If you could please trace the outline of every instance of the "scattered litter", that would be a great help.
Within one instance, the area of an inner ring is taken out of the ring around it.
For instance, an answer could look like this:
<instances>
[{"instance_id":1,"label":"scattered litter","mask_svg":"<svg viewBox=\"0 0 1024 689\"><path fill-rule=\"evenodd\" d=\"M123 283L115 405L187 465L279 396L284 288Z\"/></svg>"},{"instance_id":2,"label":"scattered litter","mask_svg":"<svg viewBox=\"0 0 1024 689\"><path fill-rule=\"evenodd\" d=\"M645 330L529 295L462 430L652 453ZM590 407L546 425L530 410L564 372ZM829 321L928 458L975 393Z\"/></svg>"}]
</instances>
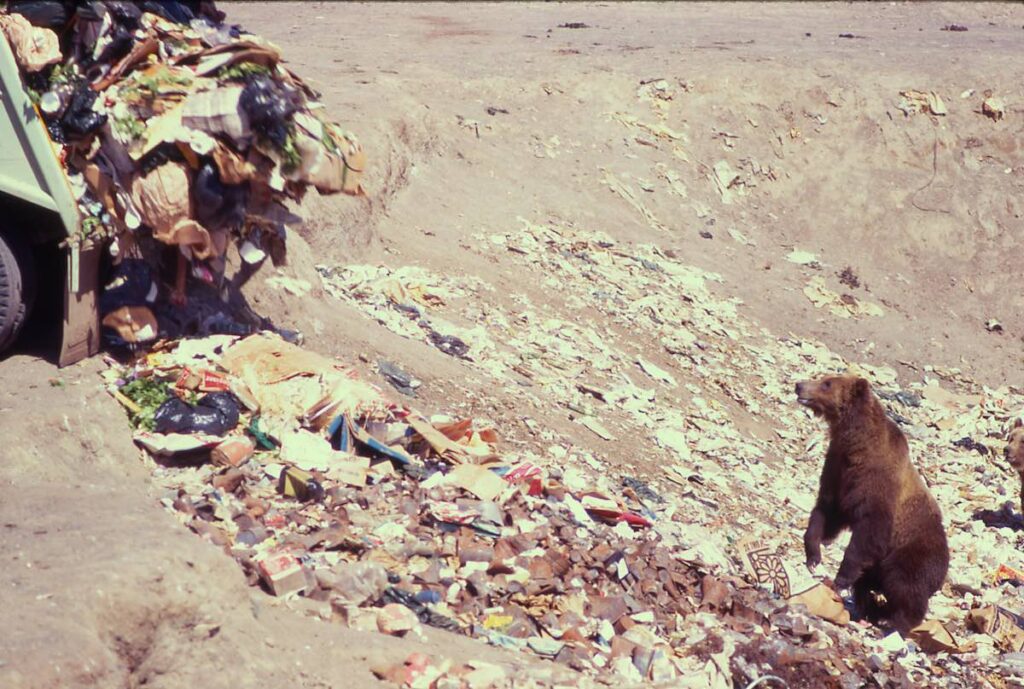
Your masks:
<instances>
[{"instance_id":1,"label":"scattered litter","mask_svg":"<svg viewBox=\"0 0 1024 689\"><path fill-rule=\"evenodd\" d=\"M922 112L934 115L946 115L948 111L940 96L934 91L927 92L915 90L900 91L901 101L896 107L902 111L907 116Z\"/></svg>"},{"instance_id":2,"label":"scattered litter","mask_svg":"<svg viewBox=\"0 0 1024 689\"><path fill-rule=\"evenodd\" d=\"M306 577L302 565L295 556L290 553L281 551L273 551L256 560L256 566L260 577L270 590L273 595L281 597L302 592L306 589Z\"/></svg>"},{"instance_id":3,"label":"scattered litter","mask_svg":"<svg viewBox=\"0 0 1024 689\"><path fill-rule=\"evenodd\" d=\"M801 250L794 250L786 256L786 260L797 265L813 265L819 263L818 257L813 253Z\"/></svg>"},{"instance_id":4,"label":"scattered litter","mask_svg":"<svg viewBox=\"0 0 1024 689\"><path fill-rule=\"evenodd\" d=\"M972 651L973 647L964 647L956 640L944 624L936 620L925 620L921 625L909 631L909 638L915 642L925 653L943 653L960 654Z\"/></svg>"},{"instance_id":5,"label":"scattered litter","mask_svg":"<svg viewBox=\"0 0 1024 689\"><path fill-rule=\"evenodd\" d=\"M741 232L735 229L729 229L729 234L732 239L738 243L747 246L753 247L757 246L756 242L750 239Z\"/></svg>"},{"instance_id":6,"label":"scattered litter","mask_svg":"<svg viewBox=\"0 0 1024 689\"><path fill-rule=\"evenodd\" d=\"M642 215L651 228L661 231L667 231L667 227L661 223L647 207L640 201L633 190L619 179L615 174L602 168L603 179L612 191L621 197Z\"/></svg>"},{"instance_id":7,"label":"scattered litter","mask_svg":"<svg viewBox=\"0 0 1024 689\"><path fill-rule=\"evenodd\" d=\"M672 387L677 387L676 379L668 372L651 362L641 357L637 357L637 362L647 375Z\"/></svg>"},{"instance_id":8,"label":"scattered litter","mask_svg":"<svg viewBox=\"0 0 1024 689\"><path fill-rule=\"evenodd\" d=\"M417 389L422 385L421 381L417 380L394 364L381 359L378 363L378 370L388 381L395 389L404 394L415 397Z\"/></svg>"},{"instance_id":9,"label":"scattered litter","mask_svg":"<svg viewBox=\"0 0 1024 689\"><path fill-rule=\"evenodd\" d=\"M852 267L848 266L836 274L840 282L841 283L852 289L860 288L861 284L860 280L854 271Z\"/></svg>"},{"instance_id":10,"label":"scattered litter","mask_svg":"<svg viewBox=\"0 0 1024 689\"><path fill-rule=\"evenodd\" d=\"M1002 98L993 96L989 96L982 102L982 113L994 121L998 121L1004 118L1005 112L1005 104Z\"/></svg>"},{"instance_id":11,"label":"scattered litter","mask_svg":"<svg viewBox=\"0 0 1024 689\"><path fill-rule=\"evenodd\" d=\"M766 658L790 658L813 686L835 684L835 667L848 687L900 665L920 685L941 674L952 685L974 686L1002 671L990 654L995 638L966 625L971 610L989 604L1016 611L1017 531L972 515L1005 501L1000 473L978 474L957 440L1002 437L1011 411L1024 408L1024 398L1007 388L987 389L954 372L930 366L920 379L899 377L892 368L850 363L814 340L772 334L747 318L736 300L720 295L721 276L687 264L668 248L624 242L570 223L521 221L518 227L474 235L471 250L484 259L500 253L539 286L562 294L558 303L540 302L466 276L441 276L416 267L320 266L325 288L399 335L430 346L462 343L463 366L503 391L508 409L494 408L495 421L467 418L449 409L424 415L362 380L353 368L266 333L165 342L123 364L112 361L105 378L136 427L167 506L185 526L228 549L252 582L280 594L286 604L326 602L340 625L407 635L434 625L519 652L539 655L585 673L564 686L602 680L702 687L745 686L764 677ZM828 584L804 571L799 535L817 490L817 475L806 468L824 452L820 438L791 399L792 381L811 371L855 368L880 390L879 397L913 429L914 456L949 521L954 578L932 598L929 623L906 638L883 638L877 628L849 623L849 612ZM143 424L171 395L190 405L216 391L235 395L240 417L224 437L157 433ZM553 404L600 438L626 440L653 468L642 477L541 423L537 410ZM434 673L431 677L496 677L492 670L419 658L381 671ZM771 661L772 673L799 687L792 665ZM760 438L737 423L736 409L769 431ZM596 313L615 327L599 329L579 314ZM822 304L856 314L833 292ZM274 572L259 562L288 553ZM660 345L639 358L636 340ZM738 530L752 537L750 545L729 541ZM999 523L1017 515L1002 509Z\"/></svg>"},{"instance_id":12,"label":"scattered litter","mask_svg":"<svg viewBox=\"0 0 1024 689\"><path fill-rule=\"evenodd\" d=\"M604 440L608 441L615 440L615 437L597 420L592 417L584 416L579 421L580 424L600 437Z\"/></svg>"},{"instance_id":13,"label":"scattered litter","mask_svg":"<svg viewBox=\"0 0 1024 689\"><path fill-rule=\"evenodd\" d=\"M731 204L737 196L743 195L743 185L739 173L733 169L729 163L723 159L715 163L712 173L713 175L713 180L724 204Z\"/></svg>"},{"instance_id":14,"label":"scattered litter","mask_svg":"<svg viewBox=\"0 0 1024 689\"><path fill-rule=\"evenodd\" d=\"M804 287L803 292L816 308L827 307L832 314L841 318L872 316L884 316L884 310L876 304L855 298L851 295L841 295L829 289L821 276L816 276Z\"/></svg>"},{"instance_id":15,"label":"scattered litter","mask_svg":"<svg viewBox=\"0 0 1024 689\"><path fill-rule=\"evenodd\" d=\"M1005 564L1000 564L993 578L995 584L1000 584L1006 582L1010 582L1016 585L1024 585L1024 571L1011 567Z\"/></svg>"},{"instance_id":16,"label":"scattered litter","mask_svg":"<svg viewBox=\"0 0 1024 689\"><path fill-rule=\"evenodd\" d=\"M1014 652L1024 652L1024 617L998 605L989 605L969 611L968 619L969 623L974 630L992 637L999 648Z\"/></svg>"},{"instance_id":17,"label":"scattered litter","mask_svg":"<svg viewBox=\"0 0 1024 689\"><path fill-rule=\"evenodd\" d=\"M975 451L982 455L989 455L989 449L982 443L976 441L969 437L965 437L951 443L954 447L958 447L968 451Z\"/></svg>"}]
</instances>

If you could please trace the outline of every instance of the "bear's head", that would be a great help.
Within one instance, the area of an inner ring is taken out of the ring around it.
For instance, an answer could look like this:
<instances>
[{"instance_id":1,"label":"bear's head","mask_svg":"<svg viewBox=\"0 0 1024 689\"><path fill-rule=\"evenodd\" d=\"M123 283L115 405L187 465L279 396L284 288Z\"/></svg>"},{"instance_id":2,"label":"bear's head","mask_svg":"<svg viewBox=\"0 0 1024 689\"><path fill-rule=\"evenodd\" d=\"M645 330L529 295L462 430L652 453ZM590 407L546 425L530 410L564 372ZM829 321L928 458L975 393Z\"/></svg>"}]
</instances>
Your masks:
<instances>
[{"instance_id":1,"label":"bear's head","mask_svg":"<svg viewBox=\"0 0 1024 689\"><path fill-rule=\"evenodd\" d=\"M838 422L846 412L870 399L870 386L867 380L856 376L848 375L844 376L829 376L813 381L798 382L795 387L798 402L812 410L815 414L822 417L831 424Z\"/></svg>"},{"instance_id":2,"label":"bear's head","mask_svg":"<svg viewBox=\"0 0 1024 689\"><path fill-rule=\"evenodd\" d=\"M1007 445L1004 450L1004 455L1008 463L1019 473L1024 474L1024 423L1019 417L1015 422L1009 433Z\"/></svg>"}]
</instances>

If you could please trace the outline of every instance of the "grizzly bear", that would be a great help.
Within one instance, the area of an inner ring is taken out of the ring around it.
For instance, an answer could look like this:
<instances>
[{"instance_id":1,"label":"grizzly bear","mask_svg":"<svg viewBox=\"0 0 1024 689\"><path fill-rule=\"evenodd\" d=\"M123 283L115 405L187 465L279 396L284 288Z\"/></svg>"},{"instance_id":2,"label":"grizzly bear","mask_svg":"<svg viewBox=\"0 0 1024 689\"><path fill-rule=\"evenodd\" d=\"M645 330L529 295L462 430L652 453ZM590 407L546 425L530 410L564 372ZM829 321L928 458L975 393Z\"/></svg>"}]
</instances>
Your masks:
<instances>
[{"instance_id":1,"label":"grizzly bear","mask_svg":"<svg viewBox=\"0 0 1024 689\"><path fill-rule=\"evenodd\" d=\"M1004 455L1007 461L1019 476L1021 481L1021 510L1024 515L1024 423L1019 417L1015 422L1008 436L1008 443L1004 451Z\"/></svg>"},{"instance_id":2,"label":"grizzly bear","mask_svg":"<svg viewBox=\"0 0 1024 689\"><path fill-rule=\"evenodd\" d=\"M804 536L807 567L812 569L820 563L820 545L831 542L845 527L851 529L851 539L835 579L836 590L852 589L855 613L876 623L885 619L903 635L923 621L931 595L943 585L950 557L940 509L910 460L907 441L897 425L890 420L865 379L853 376L830 376L817 381L800 382L796 386L797 400L828 423L830 440L820 480L819 493ZM884 595L884 603L877 602L875 592Z\"/></svg>"}]
</instances>

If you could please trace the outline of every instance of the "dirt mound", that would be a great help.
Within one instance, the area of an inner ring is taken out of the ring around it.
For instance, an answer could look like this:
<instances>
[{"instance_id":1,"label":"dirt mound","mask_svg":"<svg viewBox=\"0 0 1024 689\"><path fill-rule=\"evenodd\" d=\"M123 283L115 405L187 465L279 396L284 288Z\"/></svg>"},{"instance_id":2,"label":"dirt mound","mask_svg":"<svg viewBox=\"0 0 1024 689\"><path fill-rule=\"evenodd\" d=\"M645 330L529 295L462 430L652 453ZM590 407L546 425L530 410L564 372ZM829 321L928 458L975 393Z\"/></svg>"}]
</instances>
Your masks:
<instances>
[{"instance_id":1,"label":"dirt mound","mask_svg":"<svg viewBox=\"0 0 1024 689\"><path fill-rule=\"evenodd\" d=\"M377 228L388 213L396 197L409 185L411 178L417 174L418 166L429 164L431 159L443 154L444 145L437 133L438 126L428 113L416 113L414 103L404 104L413 111L409 116L379 126L371 136L374 153L373 163L367 172L375 193L355 200L310 195L296 211L305 218L299 231L321 259L338 260L342 257L365 252L375 244Z\"/></svg>"},{"instance_id":2,"label":"dirt mound","mask_svg":"<svg viewBox=\"0 0 1024 689\"><path fill-rule=\"evenodd\" d=\"M369 172L370 212L309 206L309 241L319 255L335 258L350 251L373 260L405 253L418 262L450 270L476 270L459 248L477 228L509 228L517 215L566 219L610 232L620 239L655 239L702 266L722 272L751 310L763 319L846 343L859 338L884 360L906 358L906 328L916 331L913 349L939 363L959 364L959 354L983 336L992 346L963 364L974 374L995 384L1017 365L1006 341L1024 334L1018 295L1001 287L1014 281L1014 263L1007 250L1021 225L1018 195L1022 161L1013 124L1015 76L991 67L994 56L1011 49L1019 28L1008 6L943 6L931 7L911 17L892 7L848 8L837 16L808 5L786 18L764 7L747 6L737 15L692 5L686 24L665 23L656 8L636 8L624 26L613 9L548 10L527 20L509 9L471 10L459 21L465 30L439 42L434 15L400 17L379 32L392 37L345 65L330 67L316 58L328 47L314 36L290 53L325 93L329 105L349 113L382 164ZM817 253L823 278L832 288L889 305L892 318L821 328L817 313L800 293L809 271L781 260L795 248ZM913 90L940 96L942 116L900 108ZM328 14L299 9L294 26L275 34L283 43L305 32L306 22L331 22ZM996 121L982 113L982 102L992 93L1006 102L1008 115ZM483 70L467 54L485 49L505 69ZM848 266L860 277L861 290L847 290L835 275ZM983 324L995 317L1009 337L988 337ZM395 123L391 105L407 111L408 136ZM584 30L559 29L569 16L586 17ZM956 15L968 32L942 32ZM415 182L394 198L408 171L415 171ZM757 245L734 241L730 231L739 231ZM340 238L378 236L379 244ZM343 89L337 82L348 78L359 86Z\"/></svg>"}]
</instances>

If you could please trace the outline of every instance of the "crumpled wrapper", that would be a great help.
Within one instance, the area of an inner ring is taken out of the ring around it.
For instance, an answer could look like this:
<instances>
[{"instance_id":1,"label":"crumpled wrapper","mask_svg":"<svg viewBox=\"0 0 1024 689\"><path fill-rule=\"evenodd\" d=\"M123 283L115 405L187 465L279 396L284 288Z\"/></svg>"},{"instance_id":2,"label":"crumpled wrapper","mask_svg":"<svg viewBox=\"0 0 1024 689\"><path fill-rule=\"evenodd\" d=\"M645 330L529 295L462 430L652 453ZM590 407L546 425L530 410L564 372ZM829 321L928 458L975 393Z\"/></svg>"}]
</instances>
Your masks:
<instances>
[{"instance_id":1,"label":"crumpled wrapper","mask_svg":"<svg viewBox=\"0 0 1024 689\"><path fill-rule=\"evenodd\" d=\"M132 201L143 222L151 228L154 238L166 244L188 248L195 258L204 259L222 255L226 247L226 238L212 233L192 218L190 196L190 178L184 163L168 162L133 180L131 190Z\"/></svg>"},{"instance_id":2,"label":"crumpled wrapper","mask_svg":"<svg viewBox=\"0 0 1024 689\"><path fill-rule=\"evenodd\" d=\"M32 26L21 14L0 14L0 28L11 46L18 64L28 72L37 72L49 65L60 62L63 58L56 33L46 28Z\"/></svg>"}]
</instances>

